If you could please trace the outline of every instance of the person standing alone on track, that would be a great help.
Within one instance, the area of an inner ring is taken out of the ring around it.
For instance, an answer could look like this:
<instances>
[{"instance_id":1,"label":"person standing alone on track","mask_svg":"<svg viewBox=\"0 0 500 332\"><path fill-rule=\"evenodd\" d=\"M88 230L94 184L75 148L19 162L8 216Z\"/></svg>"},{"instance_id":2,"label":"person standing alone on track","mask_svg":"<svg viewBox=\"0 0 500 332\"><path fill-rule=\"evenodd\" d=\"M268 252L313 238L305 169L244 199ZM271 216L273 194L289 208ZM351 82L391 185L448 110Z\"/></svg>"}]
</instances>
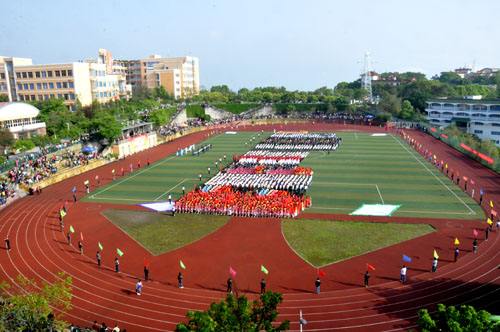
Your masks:
<instances>
[{"instance_id":1,"label":"person standing alone on track","mask_svg":"<svg viewBox=\"0 0 500 332\"><path fill-rule=\"evenodd\" d=\"M119 263L120 265L118 257L115 257L115 272L118 273L120 272L119 267Z\"/></svg>"},{"instance_id":2,"label":"person standing alone on track","mask_svg":"<svg viewBox=\"0 0 500 332\"><path fill-rule=\"evenodd\" d=\"M227 293L232 294L233 290L233 282L231 278L228 278L227 283Z\"/></svg>"},{"instance_id":3,"label":"person standing alone on track","mask_svg":"<svg viewBox=\"0 0 500 332\"><path fill-rule=\"evenodd\" d=\"M266 292L266 280L263 278L262 277L260 284L260 293L263 294Z\"/></svg>"},{"instance_id":4,"label":"person standing alone on track","mask_svg":"<svg viewBox=\"0 0 500 332\"><path fill-rule=\"evenodd\" d=\"M438 260L435 256L433 259L432 266L431 272L432 270L432 272L436 272L437 270Z\"/></svg>"},{"instance_id":5,"label":"person standing alone on track","mask_svg":"<svg viewBox=\"0 0 500 332\"><path fill-rule=\"evenodd\" d=\"M5 241L5 247L7 251L10 251L11 250L11 246L9 238L6 238Z\"/></svg>"},{"instance_id":6,"label":"person standing alone on track","mask_svg":"<svg viewBox=\"0 0 500 332\"><path fill-rule=\"evenodd\" d=\"M364 285L367 289L369 285L369 280L370 276L369 271L367 270L364 275Z\"/></svg>"},{"instance_id":7,"label":"person standing alone on track","mask_svg":"<svg viewBox=\"0 0 500 332\"><path fill-rule=\"evenodd\" d=\"M405 284L407 280L407 267L404 265L403 265L400 271L400 282L403 284Z\"/></svg>"},{"instance_id":8,"label":"person standing alone on track","mask_svg":"<svg viewBox=\"0 0 500 332\"><path fill-rule=\"evenodd\" d=\"M459 255L460 252L458 247L456 247L454 251L454 262L457 262Z\"/></svg>"},{"instance_id":9,"label":"person standing alone on track","mask_svg":"<svg viewBox=\"0 0 500 332\"><path fill-rule=\"evenodd\" d=\"M100 269L101 266L101 257L102 259L100 251L97 251L96 256L97 264Z\"/></svg>"},{"instance_id":10,"label":"person standing alone on track","mask_svg":"<svg viewBox=\"0 0 500 332\"><path fill-rule=\"evenodd\" d=\"M315 281L315 286L316 294L320 294L320 291L321 281L319 277L317 277L317 279Z\"/></svg>"},{"instance_id":11,"label":"person standing alone on track","mask_svg":"<svg viewBox=\"0 0 500 332\"><path fill-rule=\"evenodd\" d=\"M473 241L473 253L476 254L478 250L478 241L476 237Z\"/></svg>"},{"instance_id":12,"label":"person standing alone on track","mask_svg":"<svg viewBox=\"0 0 500 332\"><path fill-rule=\"evenodd\" d=\"M180 289L184 288L183 283L183 276L182 272L179 272L177 277L178 281L178 286Z\"/></svg>"}]
</instances>

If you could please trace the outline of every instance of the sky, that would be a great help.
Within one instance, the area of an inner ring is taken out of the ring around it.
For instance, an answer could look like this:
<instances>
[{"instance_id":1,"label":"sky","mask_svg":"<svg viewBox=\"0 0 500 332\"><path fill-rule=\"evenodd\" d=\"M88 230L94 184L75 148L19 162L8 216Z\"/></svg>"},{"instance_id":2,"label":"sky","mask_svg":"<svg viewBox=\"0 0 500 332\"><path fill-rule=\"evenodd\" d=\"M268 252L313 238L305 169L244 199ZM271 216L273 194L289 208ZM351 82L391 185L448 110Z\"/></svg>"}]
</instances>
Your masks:
<instances>
[{"instance_id":1,"label":"sky","mask_svg":"<svg viewBox=\"0 0 500 332\"><path fill-rule=\"evenodd\" d=\"M111 51L115 59L140 59L152 54L167 56L193 55L200 59L200 79L203 87L224 84L235 90L243 87L270 86L284 86L289 89L313 90L322 86L334 87L339 81L354 81L362 71L365 51L371 53L372 69L379 71L419 71L431 76L439 72L474 64L477 69L485 67L500 67L500 0L303 0L253 0L249 1L227 0L157 0L78 0L1 0L0 41L0 55L8 56L31 57L36 64L70 62L96 57L98 48L105 48Z\"/></svg>"}]
</instances>

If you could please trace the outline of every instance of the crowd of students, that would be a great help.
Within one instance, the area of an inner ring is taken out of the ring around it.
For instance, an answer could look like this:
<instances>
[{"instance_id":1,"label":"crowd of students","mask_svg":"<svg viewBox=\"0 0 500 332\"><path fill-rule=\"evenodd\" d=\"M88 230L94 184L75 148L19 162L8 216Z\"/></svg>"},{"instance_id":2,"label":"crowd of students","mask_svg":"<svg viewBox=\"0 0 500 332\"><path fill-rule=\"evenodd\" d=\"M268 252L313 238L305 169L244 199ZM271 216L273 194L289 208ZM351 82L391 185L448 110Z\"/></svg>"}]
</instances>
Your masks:
<instances>
[{"instance_id":1,"label":"crowd of students","mask_svg":"<svg viewBox=\"0 0 500 332\"><path fill-rule=\"evenodd\" d=\"M261 150L276 150L299 151L325 151L336 150L343 140L335 135L335 133L275 133L266 139L261 143L256 145L254 149Z\"/></svg>"}]
</instances>

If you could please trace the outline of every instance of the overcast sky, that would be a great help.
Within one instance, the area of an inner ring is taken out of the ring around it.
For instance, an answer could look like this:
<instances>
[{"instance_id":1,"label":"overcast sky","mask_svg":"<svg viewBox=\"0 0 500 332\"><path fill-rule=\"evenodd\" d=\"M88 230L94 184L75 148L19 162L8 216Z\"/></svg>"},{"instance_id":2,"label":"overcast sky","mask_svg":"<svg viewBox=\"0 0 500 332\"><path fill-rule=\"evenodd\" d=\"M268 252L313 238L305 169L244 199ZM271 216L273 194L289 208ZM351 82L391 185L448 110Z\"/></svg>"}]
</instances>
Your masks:
<instances>
[{"instance_id":1,"label":"overcast sky","mask_svg":"<svg viewBox=\"0 0 500 332\"><path fill-rule=\"evenodd\" d=\"M65 0L16 0L1 2L0 37L0 55L26 57L31 57L35 63L69 62L96 56L98 48L108 48L116 59L139 59L153 53L168 56L192 55L200 58L201 84L206 87L219 84L227 84L232 88L263 86L284 86L290 89L314 89L325 85L332 87L340 81L351 81L357 78L362 69L363 54L368 51L372 54L373 69L377 71L421 71L428 75L475 63L476 67L500 67L500 0L362 0L336 1L254 0L244 1L232 0L180 1L94 0L77 1Z\"/></svg>"}]
</instances>

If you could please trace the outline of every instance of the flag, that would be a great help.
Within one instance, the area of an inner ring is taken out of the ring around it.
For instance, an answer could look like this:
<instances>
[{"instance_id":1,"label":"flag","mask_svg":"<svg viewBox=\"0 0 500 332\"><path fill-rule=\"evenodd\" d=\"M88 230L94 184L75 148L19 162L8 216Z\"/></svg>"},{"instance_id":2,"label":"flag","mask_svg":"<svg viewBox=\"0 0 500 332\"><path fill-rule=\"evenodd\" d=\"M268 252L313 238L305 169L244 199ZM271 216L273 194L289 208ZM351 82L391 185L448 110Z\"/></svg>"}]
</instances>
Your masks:
<instances>
[{"instance_id":1,"label":"flag","mask_svg":"<svg viewBox=\"0 0 500 332\"><path fill-rule=\"evenodd\" d=\"M471 185L474 185L475 183L475 181L471 179L470 181Z\"/></svg>"},{"instance_id":2,"label":"flag","mask_svg":"<svg viewBox=\"0 0 500 332\"><path fill-rule=\"evenodd\" d=\"M483 189L481 187L480 191L480 195L483 195L484 193Z\"/></svg>"},{"instance_id":3,"label":"flag","mask_svg":"<svg viewBox=\"0 0 500 332\"><path fill-rule=\"evenodd\" d=\"M405 262L409 262L408 263L412 262L412 261L411 257L408 256L403 254L402 260Z\"/></svg>"},{"instance_id":4,"label":"flag","mask_svg":"<svg viewBox=\"0 0 500 332\"><path fill-rule=\"evenodd\" d=\"M491 208L495 207L494 206L493 202L494 201L490 200L490 204L489 202Z\"/></svg>"},{"instance_id":5,"label":"flag","mask_svg":"<svg viewBox=\"0 0 500 332\"><path fill-rule=\"evenodd\" d=\"M489 217L487 220L488 225L492 225L493 223L493 222Z\"/></svg>"},{"instance_id":6,"label":"flag","mask_svg":"<svg viewBox=\"0 0 500 332\"><path fill-rule=\"evenodd\" d=\"M460 243L460 242L458 238L455 238L454 243L454 245L458 246Z\"/></svg>"},{"instance_id":7,"label":"flag","mask_svg":"<svg viewBox=\"0 0 500 332\"><path fill-rule=\"evenodd\" d=\"M73 192L71 193L76 193L77 191L77 190L76 186L74 186L71 191Z\"/></svg>"},{"instance_id":8,"label":"flag","mask_svg":"<svg viewBox=\"0 0 500 332\"><path fill-rule=\"evenodd\" d=\"M84 240L83 235L82 231L81 233L80 231L80 238L82 242Z\"/></svg>"},{"instance_id":9,"label":"flag","mask_svg":"<svg viewBox=\"0 0 500 332\"><path fill-rule=\"evenodd\" d=\"M66 215L67 213L63 210L65 209L61 209L60 212L61 217L64 218Z\"/></svg>"},{"instance_id":10,"label":"flag","mask_svg":"<svg viewBox=\"0 0 500 332\"><path fill-rule=\"evenodd\" d=\"M323 270L319 269L318 269L317 273L319 277L323 277L327 275L326 274Z\"/></svg>"},{"instance_id":11,"label":"flag","mask_svg":"<svg viewBox=\"0 0 500 332\"><path fill-rule=\"evenodd\" d=\"M436 250L434 248L433 256L435 259L439 259L439 256Z\"/></svg>"},{"instance_id":12,"label":"flag","mask_svg":"<svg viewBox=\"0 0 500 332\"><path fill-rule=\"evenodd\" d=\"M261 266L261 272L262 272L267 275L268 273L269 275L269 271L262 265Z\"/></svg>"},{"instance_id":13,"label":"flag","mask_svg":"<svg viewBox=\"0 0 500 332\"><path fill-rule=\"evenodd\" d=\"M179 261L180 266L182 269L186 269L186 267L182 260Z\"/></svg>"},{"instance_id":14,"label":"flag","mask_svg":"<svg viewBox=\"0 0 500 332\"><path fill-rule=\"evenodd\" d=\"M75 231L73 227L73 225L72 227L71 224L69 229L71 233L74 233Z\"/></svg>"},{"instance_id":15,"label":"flag","mask_svg":"<svg viewBox=\"0 0 500 332\"><path fill-rule=\"evenodd\" d=\"M120 257L124 255L124 254L118 247L116 250L117 253Z\"/></svg>"},{"instance_id":16,"label":"flag","mask_svg":"<svg viewBox=\"0 0 500 332\"><path fill-rule=\"evenodd\" d=\"M370 270L375 271L375 267L372 265L368 263L366 263L367 269Z\"/></svg>"},{"instance_id":17,"label":"flag","mask_svg":"<svg viewBox=\"0 0 500 332\"><path fill-rule=\"evenodd\" d=\"M478 236L478 232L475 228L473 231L473 236L476 238Z\"/></svg>"},{"instance_id":18,"label":"flag","mask_svg":"<svg viewBox=\"0 0 500 332\"><path fill-rule=\"evenodd\" d=\"M229 270L229 274L234 278L236 275L237 273L230 265Z\"/></svg>"},{"instance_id":19,"label":"flag","mask_svg":"<svg viewBox=\"0 0 500 332\"><path fill-rule=\"evenodd\" d=\"M98 246L101 251L103 250L103 247L101 243L99 242L98 241Z\"/></svg>"},{"instance_id":20,"label":"flag","mask_svg":"<svg viewBox=\"0 0 500 332\"><path fill-rule=\"evenodd\" d=\"M88 185L89 184L89 180L85 180L87 181L84 181L84 185Z\"/></svg>"}]
</instances>

